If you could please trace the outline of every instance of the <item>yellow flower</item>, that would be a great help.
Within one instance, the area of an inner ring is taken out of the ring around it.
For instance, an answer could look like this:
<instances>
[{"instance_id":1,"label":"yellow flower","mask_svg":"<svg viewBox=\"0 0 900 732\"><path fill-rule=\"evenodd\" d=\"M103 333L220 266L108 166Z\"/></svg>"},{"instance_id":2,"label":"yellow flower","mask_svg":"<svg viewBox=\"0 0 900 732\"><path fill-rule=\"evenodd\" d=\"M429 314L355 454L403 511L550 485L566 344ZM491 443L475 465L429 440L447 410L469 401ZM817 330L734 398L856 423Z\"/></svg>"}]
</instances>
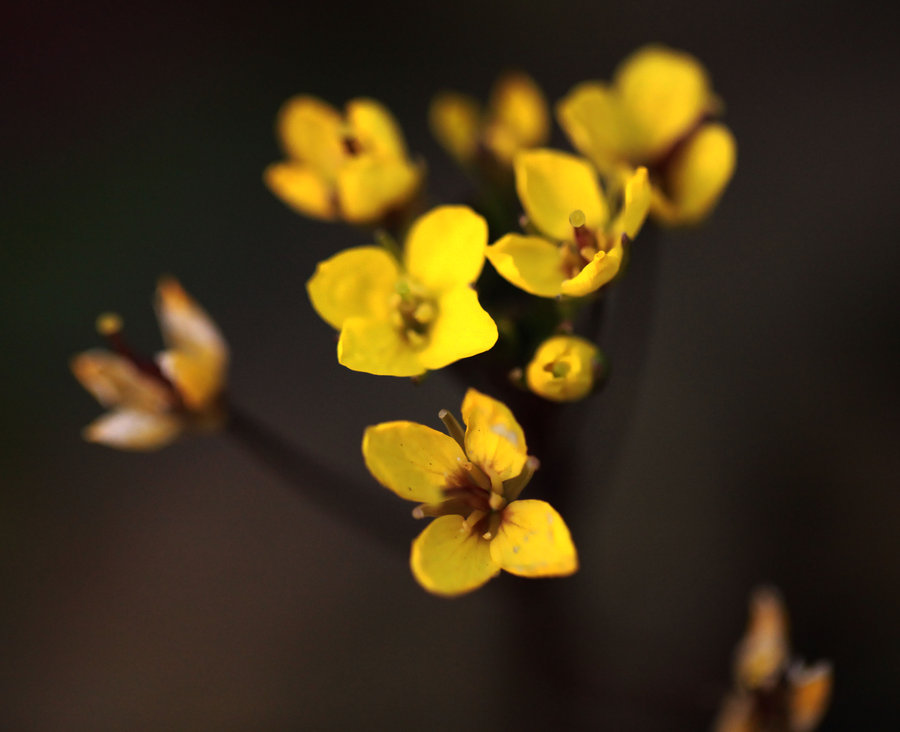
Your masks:
<instances>
[{"instance_id":1,"label":"yellow flower","mask_svg":"<svg viewBox=\"0 0 900 732\"><path fill-rule=\"evenodd\" d=\"M790 732L809 732L816 728L827 710L832 688L833 678L831 665L824 662L811 665L791 661L787 613L780 595L772 588L760 588L751 597L749 624L735 654L735 673L737 688L726 697L714 726L715 732L763 732L772 728Z\"/></svg>"},{"instance_id":2,"label":"yellow flower","mask_svg":"<svg viewBox=\"0 0 900 732\"><path fill-rule=\"evenodd\" d=\"M535 458L528 456L524 434L509 409L501 403L471 388L463 399L462 414L466 431L445 409L440 415L451 436L416 423L402 421L384 423L366 429L361 447L368 469L380 483L404 499L421 503L412 514L418 518L428 516L437 517L412 543L410 564L414 576L425 589L438 595L455 596L474 590L503 570L524 577L564 576L576 572L579 563L569 530L559 515L547 502L536 500L515 500L538 466Z\"/></svg>"},{"instance_id":3,"label":"yellow flower","mask_svg":"<svg viewBox=\"0 0 900 732\"><path fill-rule=\"evenodd\" d=\"M508 72L499 78L492 89L486 113L482 111L478 102L470 96L454 92L442 92L433 98L429 111L430 126L434 135L443 147L463 164L470 164L484 148L502 164L509 166L516 152L544 144L549 136L549 116L546 101L540 89L531 77L521 72Z\"/></svg>"},{"instance_id":4,"label":"yellow flower","mask_svg":"<svg viewBox=\"0 0 900 732\"><path fill-rule=\"evenodd\" d=\"M610 213L610 206L599 185L593 168L587 161L569 154L547 149L519 152L514 161L515 180L519 198L531 223L543 236L508 234L487 249L487 256L500 275L521 289L541 297L583 296L596 290L608 282L617 274L623 255L623 236L633 240L643 223L651 200L646 168L640 168L625 178L621 208L613 218Z\"/></svg>"},{"instance_id":5,"label":"yellow flower","mask_svg":"<svg viewBox=\"0 0 900 732\"><path fill-rule=\"evenodd\" d=\"M350 369L379 375L416 376L490 349L498 339L497 327L488 313L482 308L471 285L477 280L484 262L487 233L486 221L465 206L442 206L416 219L408 234L401 263L381 247L365 246L346 250L320 263L306 287L313 306L320 316L341 333L337 349L339 362Z\"/></svg>"},{"instance_id":6,"label":"yellow flower","mask_svg":"<svg viewBox=\"0 0 900 732\"><path fill-rule=\"evenodd\" d=\"M152 450L168 444L186 429L215 426L220 420L220 397L224 387L228 356L227 346L213 321L173 278L164 278L159 281L156 296L157 315L167 348L153 359L142 357L130 349L121 335L122 320L112 313L101 316L96 323L100 333L108 338L114 350L93 349L75 356L70 363L74 376L101 404L111 410L88 426L83 434L87 440L126 450Z\"/></svg>"},{"instance_id":7,"label":"yellow flower","mask_svg":"<svg viewBox=\"0 0 900 732\"><path fill-rule=\"evenodd\" d=\"M578 336L566 335L558 335L547 339L539 346L525 372L526 382L530 390L547 399L560 402L577 401L588 395L593 388L597 369L600 364L600 351L594 344Z\"/></svg>"},{"instance_id":8,"label":"yellow flower","mask_svg":"<svg viewBox=\"0 0 900 732\"><path fill-rule=\"evenodd\" d=\"M652 214L662 222L670 225L695 223L705 218L720 197L732 175L736 160L736 142L726 126L708 121L721 107L702 65L690 55L660 46L652 45L641 48L624 61L615 72L612 85L589 81L576 86L557 106L557 118L575 147L608 174L623 166L645 165L649 168L653 185Z\"/></svg>"},{"instance_id":9,"label":"yellow flower","mask_svg":"<svg viewBox=\"0 0 900 732\"><path fill-rule=\"evenodd\" d=\"M329 220L340 218L358 224L376 222L411 199L418 189L422 172L420 167L409 161L401 131L388 110L376 100L361 98L347 102L345 115L313 96L295 96L282 106L277 119L277 133L288 160L272 164L265 170L264 179L269 188L286 203L304 215Z\"/></svg>"}]
</instances>

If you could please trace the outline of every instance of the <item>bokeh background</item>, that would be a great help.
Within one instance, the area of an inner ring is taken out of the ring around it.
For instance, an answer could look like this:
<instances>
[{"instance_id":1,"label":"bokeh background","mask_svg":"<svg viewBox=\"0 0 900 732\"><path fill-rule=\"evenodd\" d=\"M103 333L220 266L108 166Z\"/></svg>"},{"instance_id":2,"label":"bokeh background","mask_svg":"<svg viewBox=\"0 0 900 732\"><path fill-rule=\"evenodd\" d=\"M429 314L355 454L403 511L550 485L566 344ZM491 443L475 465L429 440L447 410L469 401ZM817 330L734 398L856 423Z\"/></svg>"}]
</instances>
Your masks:
<instances>
[{"instance_id":1,"label":"bokeh background","mask_svg":"<svg viewBox=\"0 0 900 732\"><path fill-rule=\"evenodd\" d=\"M160 342L149 303L157 275L174 272L218 320L234 351L230 393L247 411L334 466L349 491L380 491L361 465L358 442L364 425L402 417L434 425L440 407L457 408L466 385L440 373L420 385L350 373L335 364L333 336L308 305L303 285L319 259L366 239L358 230L301 219L272 197L261 183L261 169L280 155L271 130L278 106L291 94L310 91L336 103L364 93L385 101L400 119L412 150L427 158L434 201L465 200L467 185L427 133L429 95L447 86L484 96L499 71L516 66L532 73L554 101L583 79L607 77L621 57L649 40L688 50L707 64L740 146L737 174L713 218L698 231L662 233L643 255L636 244L631 275L656 283L643 308L621 308L620 333L642 317L643 347L610 354L621 377L593 402L585 430L571 438L579 485L569 508L583 567L573 580L543 583L541 594L588 634L570 639L590 661L591 704L559 711L560 727L635 730L706 730L730 681L731 652L745 624L747 595L761 581L780 586L791 610L794 648L807 659L833 659L837 691L823 729L898 729L897 670L900 666L900 458L898 454L898 58L894 18L876 5L815 3L457 2L447 3L296 3L282 10L260 4L26 3L7 9L2 29L2 316L0 484L0 729L16 730L496 729L537 727L560 701L521 682L540 661L541 628L521 624L523 581L505 575L472 596L450 602L426 595L410 578L404 551L421 525L410 519L393 547L375 542L302 497L225 436L189 439L153 456L124 454L81 442L79 431L99 410L66 370L69 356L98 342L92 321L104 309L122 312L132 341L154 350ZM410 508L386 493L370 521L395 521ZM538 475L531 496L553 499L553 479Z\"/></svg>"}]
</instances>

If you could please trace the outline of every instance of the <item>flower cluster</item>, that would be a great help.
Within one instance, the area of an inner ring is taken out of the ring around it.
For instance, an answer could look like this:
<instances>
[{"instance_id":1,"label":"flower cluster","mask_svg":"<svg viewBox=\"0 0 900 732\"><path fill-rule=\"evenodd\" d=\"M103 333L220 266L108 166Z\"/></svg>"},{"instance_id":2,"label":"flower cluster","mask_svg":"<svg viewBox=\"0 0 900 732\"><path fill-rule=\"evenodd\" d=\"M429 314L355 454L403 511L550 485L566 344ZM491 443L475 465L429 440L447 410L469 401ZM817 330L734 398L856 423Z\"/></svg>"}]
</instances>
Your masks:
<instances>
[{"instance_id":1,"label":"flower cluster","mask_svg":"<svg viewBox=\"0 0 900 732\"><path fill-rule=\"evenodd\" d=\"M369 98L352 99L342 111L311 95L289 98L277 115L276 131L285 158L266 167L263 177L269 190L302 215L364 227L367 239L320 262L305 287L317 314L338 333L337 361L346 368L375 375L417 378L469 358L468 369L493 369L510 380L521 402L571 402L586 398L605 374L605 358L590 338L575 334L578 311L600 305L597 293L622 274L628 253L649 215L666 224L694 223L708 216L734 169L735 143L728 129L711 119L722 108L700 63L686 54L651 45L625 60L610 84L582 82L555 106L557 119L578 154L549 148L551 109L536 82L521 71L504 74L495 84L485 107L464 93L444 92L434 97L428 114L432 133L476 183L474 206L442 205L424 211L424 162L411 158L399 125L384 105ZM449 435L409 422L390 422L366 428L362 448L366 465L381 485L418 504L413 515L434 519L412 545L411 568L420 585L433 593L453 597L481 586L502 570L525 577L567 576L578 569L576 550L565 522L546 501L518 498L539 465L527 452L523 430L506 405L470 387L461 406L465 429L447 412L440 413ZM88 351L72 360L74 376L111 412L87 427L87 439L126 449L152 449L168 443L185 430L222 424L227 348L214 323L173 279L160 282L156 306L167 348L154 359L140 357L125 344L118 316L102 316L98 326L114 349Z\"/></svg>"}]
</instances>

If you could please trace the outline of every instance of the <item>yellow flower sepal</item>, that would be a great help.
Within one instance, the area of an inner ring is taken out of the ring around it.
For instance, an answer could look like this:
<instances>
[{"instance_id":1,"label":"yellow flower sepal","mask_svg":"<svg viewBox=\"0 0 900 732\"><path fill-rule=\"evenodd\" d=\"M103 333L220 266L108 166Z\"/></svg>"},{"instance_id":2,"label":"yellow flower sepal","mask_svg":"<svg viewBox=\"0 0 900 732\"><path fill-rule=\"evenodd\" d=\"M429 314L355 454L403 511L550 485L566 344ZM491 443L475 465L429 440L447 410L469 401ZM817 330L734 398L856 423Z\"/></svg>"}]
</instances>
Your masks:
<instances>
[{"instance_id":1,"label":"yellow flower sepal","mask_svg":"<svg viewBox=\"0 0 900 732\"><path fill-rule=\"evenodd\" d=\"M465 396L462 410L466 431L447 412L441 414L453 437L411 422L390 422L366 428L361 449L368 469L380 483L404 499L420 502L413 515L436 517L412 543L410 565L416 579L427 591L450 598L478 588L502 570L525 577L566 576L578 570L577 556L568 528L557 512L543 500L518 500L519 493L538 465L536 459L528 457L524 434L507 406L471 388Z\"/></svg>"},{"instance_id":2,"label":"yellow flower sepal","mask_svg":"<svg viewBox=\"0 0 900 732\"><path fill-rule=\"evenodd\" d=\"M547 149L519 152L514 163L516 186L520 200L530 221L542 236L507 234L488 248L487 257L501 276L525 291L543 297L571 296L580 297L595 291L613 279L619 270L623 255L623 235L630 240L636 236L644 222L650 205L650 189L646 168L629 172L623 183L622 206L613 218L610 213L610 205L598 183L595 171L587 161L569 154Z\"/></svg>"},{"instance_id":3,"label":"yellow flower sepal","mask_svg":"<svg viewBox=\"0 0 900 732\"><path fill-rule=\"evenodd\" d=\"M109 412L88 425L84 432L87 440L126 450L153 450L168 444L186 429L215 426L221 421L219 399L224 388L228 357L227 346L214 322L173 278L162 278L159 283L156 296L156 312L167 348L153 360L138 357L124 343L121 332L122 322L117 316L107 314L98 319L98 330L109 339L115 350L92 349L75 356L71 362L71 369L78 380Z\"/></svg>"},{"instance_id":4,"label":"yellow flower sepal","mask_svg":"<svg viewBox=\"0 0 900 732\"><path fill-rule=\"evenodd\" d=\"M561 402L577 401L588 395L594 387L597 368L600 363L600 351L594 344L580 337L571 335L558 335L545 340L538 348L525 371L526 384L531 391L549 400Z\"/></svg>"},{"instance_id":5,"label":"yellow flower sepal","mask_svg":"<svg viewBox=\"0 0 900 732\"><path fill-rule=\"evenodd\" d=\"M490 349L498 339L496 324L480 304L472 287L483 267L487 237L487 222L465 206L441 206L417 219L408 233L401 263L384 249L372 246L348 249L320 263L306 287L313 306L322 318L339 331L338 361L353 370L381 375L416 376Z\"/></svg>"},{"instance_id":6,"label":"yellow flower sepal","mask_svg":"<svg viewBox=\"0 0 900 732\"><path fill-rule=\"evenodd\" d=\"M454 92L441 92L432 100L429 110L429 122L435 138L452 156L465 165L472 164L482 148L504 165L510 165L515 154L520 150L536 147L545 143L549 135L549 115L546 101L539 87L529 76L520 72L508 72L499 78L492 89L486 112L483 112L478 102L470 96Z\"/></svg>"},{"instance_id":7,"label":"yellow flower sepal","mask_svg":"<svg viewBox=\"0 0 900 732\"><path fill-rule=\"evenodd\" d=\"M377 101L364 98L350 100L343 115L326 103L312 96L303 95L289 99L280 109L276 127L277 134L288 159L268 166L264 174L266 185L283 201L304 215L329 220L340 218L352 223L363 224L378 221L391 211L400 207L414 196L421 182L423 168L409 160L401 131L389 111Z\"/></svg>"}]
</instances>

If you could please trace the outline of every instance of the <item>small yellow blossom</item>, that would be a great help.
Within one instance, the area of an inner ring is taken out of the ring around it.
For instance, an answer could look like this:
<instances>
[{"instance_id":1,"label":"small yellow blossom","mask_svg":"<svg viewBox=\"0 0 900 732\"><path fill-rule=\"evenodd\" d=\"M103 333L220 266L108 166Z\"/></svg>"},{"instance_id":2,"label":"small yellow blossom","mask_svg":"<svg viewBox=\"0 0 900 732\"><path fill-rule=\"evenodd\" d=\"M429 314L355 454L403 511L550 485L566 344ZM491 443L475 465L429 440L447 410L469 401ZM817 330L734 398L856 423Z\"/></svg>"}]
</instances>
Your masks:
<instances>
[{"instance_id":1,"label":"small yellow blossom","mask_svg":"<svg viewBox=\"0 0 900 732\"><path fill-rule=\"evenodd\" d=\"M737 688L725 699L714 727L715 732L764 732L773 728L790 732L809 732L817 727L827 709L832 687L832 670L830 664L823 662L808 666L791 660L786 610L779 594L771 588L761 588L752 595L750 606L750 618L746 632L737 648L734 669Z\"/></svg>"},{"instance_id":2,"label":"small yellow blossom","mask_svg":"<svg viewBox=\"0 0 900 732\"><path fill-rule=\"evenodd\" d=\"M657 45L641 47L616 69L612 83L586 82L575 87L557 106L557 118L575 147L608 175L622 167L645 166L649 169L653 186L652 213L660 222L671 225L696 223L706 217L718 200L733 173L736 160L736 143L728 127L709 120L721 107L702 65L688 54Z\"/></svg>"},{"instance_id":3,"label":"small yellow blossom","mask_svg":"<svg viewBox=\"0 0 900 732\"><path fill-rule=\"evenodd\" d=\"M224 387L228 358L228 349L217 327L205 312L173 278L164 278L159 281L156 296L157 315L167 348L153 359L142 357L130 349L122 337L122 319L114 314L101 315L97 322L98 331L109 340L114 350L93 349L75 356L71 362L71 369L78 380L109 412L89 425L83 434L87 440L126 450L153 450L168 444L186 429L214 426L221 420L220 396Z\"/></svg>"},{"instance_id":4,"label":"small yellow blossom","mask_svg":"<svg viewBox=\"0 0 900 732\"><path fill-rule=\"evenodd\" d=\"M539 346L525 372L526 383L531 391L547 399L560 402L577 401L588 395L594 386L597 369L600 363L600 351L594 344L580 337L571 335L557 335L546 340Z\"/></svg>"},{"instance_id":5,"label":"small yellow blossom","mask_svg":"<svg viewBox=\"0 0 900 732\"><path fill-rule=\"evenodd\" d=\"M650 202L650 190L646 169L640 167L624 180L621 208L614 217L610 212L610 204L600 187L594 169L587 161L569 154L547 149L519 152L514 163L516 190L529 220L542 236L508 234L487 249L487 256L499 274L518 287L532 294L544 297L588 295L610 281L618 272L623 255L623 236L633 240L646 218Z\"/></svg>"},{"instance_id":6,"label":"small yellow blossom","mask_svg":"<svg viewBox=\"0 0 900 732\"><path fill-rule=\"evenodd\" d=\"M408 233L401 263L384 248L369 245L346 250L320 263L306 287L313 306L320 316L341 333L337 349L339 362L350 369L379 375L416 376L490 349L498 339L497 327L488 313L482 308L472 287L483 267L487 237L487 225L483 218L464 206L440 206L416 220Z\"/></svg>"},{"instance_id":7,"label":"small yellow blossom","mask_svg":"<svg viewBox=\"0 0 900 732\"><path fill-rule=\"evenodd\" d=\"M440 413L451 437L423 425L403 421L383 423L366 429L361 447L369 471L383 485L405 499L419 503L412 515L436 517L412 544L410 567L417 581L428 591L442 596L456 596L474 590L503 570L524 577L566 576L578 570L577 556L568 528L557 512L543 500L516 500L538 465L536 459L528 456L523 432L507 406L471 388L466 394L461 408L466 431L446 410Z\"/></svg>"},{"instance_id":8,"label":"small yellow blossom","mask_svg":"<svg viewBox=\"0 0 900 732\"><path fill-rule=\"evenodd\" d=\"M510 166L516 152L545 144L549 136L549 113L544 95L532 78L522 72L509 72L499 77L492 90L486 112L482 110L478 102L470 96L454 92L442 92L433 98L429 111L430 126L435 137L458 161L466 165L472 163L482 151L489 152L498 162Z\"/></svg>"},{"instance_id":9,"label":"small yellow blossom","mask_svg":"<svg viewBox=\"0 0 900 732\"><path fill-rule=\"evenodd\" d=\"M409 161L401 131L389 111L376 100L360 98L349 101L343 115L326 103L312 96L295 96L282 106L277 119L277 133L288 160L268 165L263 177L269 188L286 203L304 215L327 220L341 219L357 224L377 222L415 196L422 177L421 167Z\"/></svg>"}]
</instances>

